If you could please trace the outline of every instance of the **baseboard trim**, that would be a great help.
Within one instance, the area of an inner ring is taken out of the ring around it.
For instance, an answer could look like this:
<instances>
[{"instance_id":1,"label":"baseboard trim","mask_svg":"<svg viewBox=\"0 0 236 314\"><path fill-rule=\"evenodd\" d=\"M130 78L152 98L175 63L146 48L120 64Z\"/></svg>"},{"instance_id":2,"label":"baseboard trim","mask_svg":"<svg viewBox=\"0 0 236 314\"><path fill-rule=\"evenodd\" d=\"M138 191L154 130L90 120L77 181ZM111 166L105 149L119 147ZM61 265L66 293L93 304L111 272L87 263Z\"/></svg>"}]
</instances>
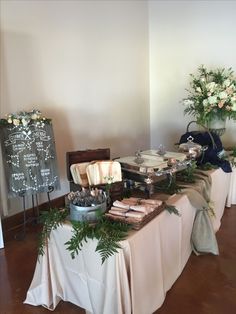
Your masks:
<instances>
[{"instance_id":1,"label":"baseboard trim","mask_svg":"<svg viewBox=\"0 0 236 314\"><path fill-rule=\"evenodd\" d=\"M16 214L9 217L3 218L2 219L2 226L4 241L14 237L17 230L23 228L24 216L23 210L22 212ZM64 195L59 197L52 200L50 200L52 209L53 208L61 208L65 206L65 197ZM37 214L35 209L31 208L30 208L26 210L26 213L27 221L36 218ZM38 208L40 214L40 211L44 211L49 209L49 205L48 202L47 202L40 204Z\"/></svg>"}]
</instances>

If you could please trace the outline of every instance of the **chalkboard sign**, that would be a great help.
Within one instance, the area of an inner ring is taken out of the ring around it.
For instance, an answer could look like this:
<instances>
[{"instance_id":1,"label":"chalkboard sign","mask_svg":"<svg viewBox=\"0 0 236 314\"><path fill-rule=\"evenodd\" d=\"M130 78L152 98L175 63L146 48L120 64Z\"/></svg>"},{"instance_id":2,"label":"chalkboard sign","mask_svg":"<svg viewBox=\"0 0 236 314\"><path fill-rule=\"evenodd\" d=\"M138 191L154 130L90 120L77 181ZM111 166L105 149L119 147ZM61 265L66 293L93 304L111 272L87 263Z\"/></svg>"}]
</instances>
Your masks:
<instances>
[{"instance_id":1,"label":"chalkboard sign","mask_svg":"<svg viewBox=\"0 0 236 314\"><path fill-rule=\"evenodd\" d=\"M2 151L4 164L8 190L8 196L12 197L22 195L30 195L43 192L47 192L51 189L58 189L60 188L56 157L55 144L53 130L51 122L49 123L33 123L26 126L9 124L1 125L1 130L0 128Z\"/></svg>"}]
</instances>

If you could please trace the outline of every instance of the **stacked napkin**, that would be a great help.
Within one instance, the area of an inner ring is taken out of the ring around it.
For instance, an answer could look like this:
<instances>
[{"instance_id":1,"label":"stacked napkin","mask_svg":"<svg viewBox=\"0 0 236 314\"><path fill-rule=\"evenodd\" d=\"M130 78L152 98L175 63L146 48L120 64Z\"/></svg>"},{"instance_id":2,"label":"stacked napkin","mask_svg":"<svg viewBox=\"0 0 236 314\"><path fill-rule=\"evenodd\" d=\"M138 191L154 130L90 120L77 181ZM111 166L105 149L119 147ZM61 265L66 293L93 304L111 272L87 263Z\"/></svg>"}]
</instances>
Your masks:
<instances>
[{"instance_id":1,"label":"stacked napkin","mask_svg":"<svg viewBox=\"0 0 236 314\"><path fill-rule=\"evenodd\" d=\"M136 220L140 221L147 215L152 212L163 203L159 200L149 199L143 199L131 197L132 198L126 198L121 201L116 200L118 201L113 202L113 205L109 211L109 214L120 216L133 218Z\"/></svg>"}]
</instances>

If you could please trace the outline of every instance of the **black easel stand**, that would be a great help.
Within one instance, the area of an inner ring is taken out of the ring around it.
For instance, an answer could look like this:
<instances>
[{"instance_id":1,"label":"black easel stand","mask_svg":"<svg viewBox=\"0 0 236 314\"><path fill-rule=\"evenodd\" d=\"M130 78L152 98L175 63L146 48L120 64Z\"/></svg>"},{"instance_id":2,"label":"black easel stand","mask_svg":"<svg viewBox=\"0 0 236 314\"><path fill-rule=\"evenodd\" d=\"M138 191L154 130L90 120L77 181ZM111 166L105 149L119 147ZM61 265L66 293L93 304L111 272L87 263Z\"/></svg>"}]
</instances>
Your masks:
<instances>
[{"instance_id":1,"label":"black easel stand","mask_svg":"<svg viewBox=\"0 0 236 314\"><path fill-rule=\"evenodd\" d=\"M19 196L22 197L23 203L23 226L22 230L15 235L15 239L19 240L23 240L25 238L26 232L26 214L25 197L25 191L21 191L20 193L19 191Z\"/></svg>"},{"instance_id":2,"label":"black easel stand","mask_svg":"<svg viewBox=\"0 0 236 314\"><path fill-rule=\"evenodd\" d=\"M29 217L31 218L27 219L26 214L26 206L25 201L26 191L22 191L18 193L19 197L22 197L23 205L23 226L22 230L18 232L15 236L15 239L19 240L23 240L25 238L26 234L26 226L27 222L32 222L38 223L39 221L39 214L38 195L36 194L32 194L32 207L34 215L34 217ZM52 209L50 197L50 193L54 191L54 187L52 186L48 186L47 197L48 198L49 210L51 210ZM36 208L35 206L35 202L36 200ZM35 196L35 200L34 199Z\"/></svg>"},{"instance_id":3,"label":"black easel stand","mask_svg":"<svg viewBox=\"0 0 236 314\"><path fill-rule=\"evenodd\" d=\"M54 187L52 186L48 186L47 197L48 197L49 209L50 211L52 209L50 197L50 193L54 191Z\"/></svg>"}]
</instances>

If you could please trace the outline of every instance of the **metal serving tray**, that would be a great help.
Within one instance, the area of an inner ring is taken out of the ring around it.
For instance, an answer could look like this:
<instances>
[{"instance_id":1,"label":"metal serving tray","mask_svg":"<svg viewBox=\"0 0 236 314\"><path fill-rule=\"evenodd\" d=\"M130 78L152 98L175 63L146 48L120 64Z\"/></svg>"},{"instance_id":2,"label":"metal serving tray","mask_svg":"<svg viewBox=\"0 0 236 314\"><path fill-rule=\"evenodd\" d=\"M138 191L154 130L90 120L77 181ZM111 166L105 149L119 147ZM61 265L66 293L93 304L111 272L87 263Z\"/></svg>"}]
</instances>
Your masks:
<instances>
[{"instance_id":1,"label":"metal serving tray","mask_svg":"<svg viewBox=\"0 0 236 314\"><path fill-rule=\"evenodd\" d=\"M116 161L120 162L123 176L124 179L132 180L138 182L145 184L149 193L149 197L154 191L154 185L172 175L176 172L186 169L191 162L190 160L184 160L180 161L175 157L171 153L169 158L174 158L176 159L176 163L168 167L168 157L166 161L165 158L158 156L145 154L142 154L144 152L141 152L142 161L144 161L140 164L138 164L135 161L137 157L135 156L129 156L116 159ZM178 157L182 158L184 154L180 154Z\"/></svg>"}]
</instances>

